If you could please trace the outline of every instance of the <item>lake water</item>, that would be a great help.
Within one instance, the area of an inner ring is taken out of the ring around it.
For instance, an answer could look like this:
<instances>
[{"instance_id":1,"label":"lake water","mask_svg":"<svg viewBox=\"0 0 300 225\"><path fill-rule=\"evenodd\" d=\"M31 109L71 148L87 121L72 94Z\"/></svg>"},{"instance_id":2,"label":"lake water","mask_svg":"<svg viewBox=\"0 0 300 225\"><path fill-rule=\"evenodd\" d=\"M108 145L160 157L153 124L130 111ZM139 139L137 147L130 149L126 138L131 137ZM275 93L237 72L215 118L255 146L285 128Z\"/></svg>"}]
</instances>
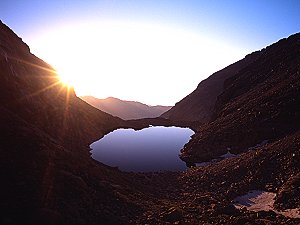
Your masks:
<instances>
[{"instance_id":1,"label":"lake water","mask_svg":"<svg viewBox=\"0 0 300 225\"><path fill-rule=\"evenodd\" d=\"M158 171L180 171L186 169L185 163L179 158L179 154L185 143L189 141L194 132L188 128L155 126L136 131L132 129L118 129L106 135L101 139L90 145L91 149L92 157L96 160L110 166L116 166L123 171L143 172Z\"/></svg>"}]
</instances>

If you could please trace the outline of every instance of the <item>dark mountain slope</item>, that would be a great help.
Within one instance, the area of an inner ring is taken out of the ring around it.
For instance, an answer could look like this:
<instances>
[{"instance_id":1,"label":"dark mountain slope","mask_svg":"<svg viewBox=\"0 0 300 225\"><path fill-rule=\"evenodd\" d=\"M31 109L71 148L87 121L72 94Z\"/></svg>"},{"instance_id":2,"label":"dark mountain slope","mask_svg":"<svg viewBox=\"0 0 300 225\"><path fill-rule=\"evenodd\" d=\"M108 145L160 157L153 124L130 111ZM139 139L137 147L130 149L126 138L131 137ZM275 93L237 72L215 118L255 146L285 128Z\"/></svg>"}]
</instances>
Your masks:
<instances>
[{"instance_id":1,"label":"dark mountain slope","mask_svg":"<svg viewBox=\"0 0 300 225\"><path fill-rule=\"evenodd\" d=\"M126 101L111 97L104 99L98 99L94 97L90 96L84 96L80 98L82 99L91 105L103 111L126 120L138 119L147 118L154 118L159 116L163 113L171 108L170 106L149 106L145 104L139 102L131 101Z\"/></svg>"},{"instance_id":2,"label":"dark mountain slope","mask_svg":"<svg viewBox=\"0 0 300 225\"><path fill-rule=\"evenodd\" d=\"M75 96L74 90L61 85L57 76L52 68L47 64L30 53L28 46L24 43L7 27L1 24L0 49L0 68L1 74L0 81L1 85L0 92L0 102L1 106L13 112L28 122L45 131L55 138L67 144L71 144L73 139L80 140L84 143L91 141L85 138L90 137L95 138L96 133L98 137L109 131L121 123L121 120L91 107L83 101ZM72 133L68 132L72 129Z\"/></svg>"},{"instance_id":3,"label":"dark mountain slope","mask_svg":"<svg viewBox=\"0 0 300 225\"><path fill-rule=\"evenodd\" d=\"M83 154L79 148L66 148L57 143L54 139L42 131L20 119L12 113L1 109L0 114L1 129L0 152L1 161L0 168L1 185L0 192L1 201L0 206L1 210L0 217L1 224L103 224L128 224L128 220L138 212L137 206L121 196L133 196L132 193L125 190L132 190L128 177L94 162L90 158L87 154ZM82 148L86 153L88 153L88 148ZM114 187L113 184L118 184L118 187Z\"/></svg>"},{"instance_id":4,"label":"dark mountain slope","mask_svg":"<svg viewBox=\"0 0 300 225\"><path fill-rule=\"evenodd\" d=\"M234 76L237 72L249 65L259 57L260 52L254 52L243 59L213 74L205 80L201 81L196 89L190 94L184 98L168 111L162 114L161 117L175 121L184 121L188 122L195 121L203 123L210 121L218 95L222 94L224 81L230 77Z\"/></svg>"},{"instance_id":5,"label":"dark mountain slope","mask_svg":"<svg viewBox=\"0 0 300 225\"><path fill-rule=\"evenodd\" d=\"M94 161L90 157L88 145L94 140L99 138L109 131L124 125L124 121L94 108L75 96L74 90L62 86L52 68L47 64L30 53L28 46L21 41L8 27L0 22L0 160L0 178L1 182L0 191L0 224L128 224L130 219L140 211L134 203L136 198L140 199L138 192L131 186L132 178L115 170Z\"/></svg>"},{"instance_id":6,"label":"dark mountain slope","mask_svg":"<svg viewBox=\"0 0 300 225\"><path fill-rule=\"evenodd\" d=\"M244 152L250 147L261 143L265 141L271 142L284 137L298 130L300 126L300 78L300 34L295 34L272 45L260 51L259 56L256 60L229 78L224 83L224 91L219 95L215 105L214 116L211 122L199 127L198 131L190 142L186 145L181 157L187 161L204 161L226 153L229 148L234 153Z\"/></svg>"}]
</instances>

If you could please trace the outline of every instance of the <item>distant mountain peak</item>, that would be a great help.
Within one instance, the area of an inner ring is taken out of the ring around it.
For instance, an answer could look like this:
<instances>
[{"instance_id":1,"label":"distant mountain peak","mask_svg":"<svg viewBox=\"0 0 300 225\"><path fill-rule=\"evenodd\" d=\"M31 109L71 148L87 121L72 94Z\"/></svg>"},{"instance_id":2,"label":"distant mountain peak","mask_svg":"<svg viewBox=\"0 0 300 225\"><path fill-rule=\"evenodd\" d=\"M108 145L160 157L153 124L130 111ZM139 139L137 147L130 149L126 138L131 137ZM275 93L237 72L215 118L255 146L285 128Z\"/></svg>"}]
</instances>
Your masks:
<instances>
[{"instance_id":1,"label":"distant mountain peak","mask_svg":"<svg viewBox=\"0 0 300 225\"><path fill-rule=\"evenodd\" d=\"M117 116L123 119L128 120L132 119L151 118L159 117L161 114L165 112L171 108L171 106L151 106L135 101L131 101L123 100L113 97L108 97L104 99L98 99L92 96L81 96L82 99L91 105L99 109L112 115Z\"/></svg>"}]
</instances>

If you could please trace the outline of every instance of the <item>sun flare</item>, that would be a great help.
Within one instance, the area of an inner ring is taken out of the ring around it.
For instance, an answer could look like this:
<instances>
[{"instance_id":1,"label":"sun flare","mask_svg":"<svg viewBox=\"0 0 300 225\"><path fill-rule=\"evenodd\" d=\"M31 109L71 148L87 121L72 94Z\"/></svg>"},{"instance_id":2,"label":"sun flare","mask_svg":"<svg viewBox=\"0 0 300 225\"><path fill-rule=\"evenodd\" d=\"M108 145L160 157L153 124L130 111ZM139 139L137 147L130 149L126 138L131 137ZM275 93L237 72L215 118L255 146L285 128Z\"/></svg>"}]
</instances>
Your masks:
<instances>
[{"instance_id":1,"label":"sun flare","mask_svg":"<svg viewBox=\"0 0 300 225\"><path fill-rule=\"evenodd\" d=\"M59 71L57 71L58 75L58 78L60 82L63 86L73 86L72 81L66 77L60 75Z\"/></svg>"},{"instance_id":2,"label":"sun flare","mask_svg":"<svg viewBox=\"0 0 300 225\"><path fill-rule=\"evenodd\" d=\"M235 61L243 56L244 51L207 37L184 30L160 25L119 22L105 22L83 23L61 26L40 35L35 42L40 44L34 46L39 50L38 54L54 66L60 75L63 83L74 86L77 95L92 95L99 98L103 98L111 96L129 100L135 100L150 104L163 104L168 105L173 104L193 90L200 81L217 70Z\"/></svg>"}]
</instances>

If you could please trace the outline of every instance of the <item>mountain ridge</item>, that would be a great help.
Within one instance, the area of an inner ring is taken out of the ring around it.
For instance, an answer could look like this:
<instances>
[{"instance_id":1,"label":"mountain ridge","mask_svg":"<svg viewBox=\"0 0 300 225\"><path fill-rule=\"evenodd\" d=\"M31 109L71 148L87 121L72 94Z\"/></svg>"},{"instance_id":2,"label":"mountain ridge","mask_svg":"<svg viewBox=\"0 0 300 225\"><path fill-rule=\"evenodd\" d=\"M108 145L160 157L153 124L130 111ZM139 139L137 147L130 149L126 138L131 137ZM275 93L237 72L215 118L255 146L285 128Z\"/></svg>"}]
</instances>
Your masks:
<instances>
[{"instance_id":1,"label":"mountain ridge","mask_svg":"<svg viewBox=\"0 0 300 225\"><path fill-rule=\"evenodd\" d=\"M279 41L261 50L257 58L248 65L241 69L236 73L224 80L224 87L222 93L219 94L215 102L210 121L199 126L195 135L182 152L181 158L188 161L190 156L196 160L205 161L226 153L230 148L233 153L240 153L266 140L275 140L299 129L299 98L296 93L299 88L300 34L298 33Z\"/></svg>"},{"instance_id":2,"label":"mountain ridge","mask_svg":"<svg viewBox=\"0 0 300 225\"><path fill-rule=\"evenodd\" d=\"M152 106L135 101L127 101L112 97L109 97L105 99L99 99L92 96L81 96L80 98L96 108L97 108L112 115L119 117L123 119L128 120L147 118L153 118L158 117L164 112L171 108L171 106L162 106L160 105Z\"/></svg>"},{"instance_id":3,"label":"mountain ridge","mask_svg":"<svg viewBox=\"0 0 300 225\"><path fill-rule=\"evenodd\" d=\"M244 67L250 64L257 59L260 53L259 51L247 55L245 58L238 61L213 74L199 83L196 89L191 93L178 102L169 110L161 115L161 117L172 120L176 121L180 120L181 121L191 122L195 121L203 123L210 121L213 114L214 106L215 103L219 94L221 94L223 90L223 82L227 79L235 74Z\"/></svg>"},{"instance_id":4,"label":"mountain ridge","mask_svg":"<svg viewBox=\"0 0 300 225\"><path fill-rule=\"evenodd\" d=\"M30 53L29 47L9 28L1 22L0 27L0 108L0 166L1 170L0 177L2 184L0 188L1 207L0 224L82 224L82 213L86 224L98 224L98 220L108 224L127 224L133 214L138 213L137 206L119 196L122 191L125 196L127 191L120 190L118 194L113 193L111 184L116 183L129 189L131 178L98 162L93 161L90 156L89 144L116 128L127 126L123 120L96 109L77 97L73 89L61 83L56 73L51 66ZM125 219L120 217L113 217L112 211L127 215ZM96 209L91 205L97 205Z\"/></svg>"}]
</instances>

